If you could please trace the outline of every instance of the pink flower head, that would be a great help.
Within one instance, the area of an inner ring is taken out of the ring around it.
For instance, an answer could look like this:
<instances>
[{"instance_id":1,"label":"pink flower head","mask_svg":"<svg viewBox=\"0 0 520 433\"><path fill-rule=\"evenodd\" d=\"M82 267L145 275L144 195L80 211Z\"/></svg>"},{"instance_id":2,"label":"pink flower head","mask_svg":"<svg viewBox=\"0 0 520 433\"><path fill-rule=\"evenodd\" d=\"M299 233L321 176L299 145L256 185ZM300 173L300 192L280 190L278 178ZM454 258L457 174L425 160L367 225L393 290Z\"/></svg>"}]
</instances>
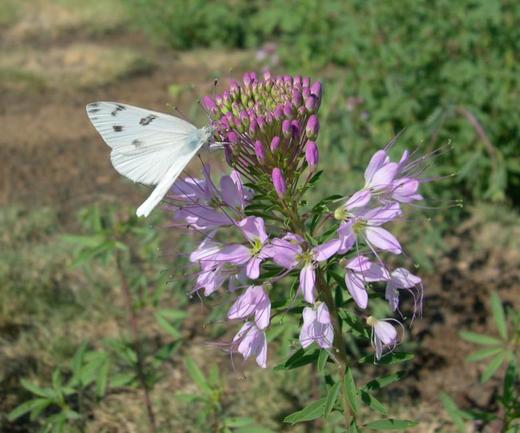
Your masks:
<instances>
[{"instance_id":1,"label":"pink flower head","mask_svg":"<svg viewBox=\"0 0 520 433\"><path fill-rule=\"evenodd\" d=\"M412 295L414 299L414 315L416 310L421 311L422 305L422 294L423 290L422 285L422 280L417 276L412 274L404 268L396 268L391 274L386 286L385 297L389 303L391 310L395 312L398 308L399 302L399 295L398 290L403 289L408 290ZM418 290L413 291L414 287Z\"/></svg>"},{"instance_id":2,"label":"pink flower head","mask_svg":"<svg viewBox=\"0 0 520 433\"><path fill-rule=\"evenodd\" d=\"M252 356L256 357L256 361L259 366L266 369L267 363L267 344L265 332L256 327L252 322L246 322L238 332L233 339L233 344L234 350L241 354L245 360L246 359Z\"/></svg>"},{"instance_id":3,"label":"pink flower head","mask_svg":"<svg viewBox=\"0 0 520 433\"><path fill-rule=\"evenodd\" d=\"M243 319L253 314L255 315L255 320L256 326L260 329L265 329L269 324L270 318L271 304L269 299L262 286L249 286L242 295L238 297L228 312L227 317L232 320L235 319Z\"/></svg>"},{"instance_id":4,"label":"pink flower head","mask_svg":"<svg viewBox=\"0 0 520 433\"><path fill-rule=\"evenodd\" d=\"M381 359L384 350L387 348L391 351L397 346L399 340L397 332L395 328L390 322L396 322L400 324L396 319L383 319L379 320L374 318L372 315L367 318L367 322L372 328L372 333L371 338L372 344L375 350L375 356L376 360Z\"/></svg>"},{"instance_id":5,"label":"pink flower head","mask_svg":"<svg viewBox=\"0 0 520 433\"><path fill-rule=\"evenodd\" d=\"M371 262L366 256L359 255L346 264L345 282L348 290L358 307L365 309L368 304L368 295L365 286L368 282L384 281L390 278L388 271L380 264Z\"/></svg>"},{"instance_id":6,"label":"pink flower head","mask_svg":"<svg viewBox=\"0 0 520 433\"><path fill-rule=\"evenodd\" d=\"M265 225L262 218L250 216L245 218L238 223L238 226L249 242L249 246L238 244L232 244L224 246L216 256L216 260L227 263L231 263L237 265L241 265L245 267L247 277L251 279L257 279L260 274L260 265L262 261L269 257L267 245L268 236L265 231Z\"/></svg>"},{"instance_id":7,"label":"pink flower head","mask_svg":"<svg viewBox=\"0 0 520 433\"><path fill-rule=\"evenodd\" d=\"M322 348L327 349L331 348L332 346L334 334L329 311L325 303L321 303L316 307L305 307L303 311L303 323L299 338L302 347L306 348L314 342Z\"/></svg>"}]
</instances>

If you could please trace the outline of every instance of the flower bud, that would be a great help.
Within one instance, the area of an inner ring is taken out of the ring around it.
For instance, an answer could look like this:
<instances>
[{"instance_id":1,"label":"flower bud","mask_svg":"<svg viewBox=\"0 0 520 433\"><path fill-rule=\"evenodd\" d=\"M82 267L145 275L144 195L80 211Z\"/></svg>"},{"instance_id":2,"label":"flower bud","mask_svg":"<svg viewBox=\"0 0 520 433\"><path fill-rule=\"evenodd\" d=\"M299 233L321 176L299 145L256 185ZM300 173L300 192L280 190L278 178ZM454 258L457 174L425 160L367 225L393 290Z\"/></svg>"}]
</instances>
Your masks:
<instances>
[{"instance_id":1,"label":"flower bud","mask_svg":"<svg viewBox=\"0 0 520 433\"><path fill-rule=\"evenodd\" d=\"M311 113L316 112L319 107L319 100L316 96L311 94L306 98L305 99L305 107L307 111Z\"/></svg>"},{"instance_id":2,"label":"flower bud","mask_svg":"<svg viewBox=\"0 0 520 433\"><path fill-rule=\"evenodd\" d=\"M280 137L276 136L272 139L270 146L271 152L273 153L279 148L281 140L280 141Z\"/></svg>"},{"instance_id":3,"label":"flower bud","mask_svg":"<svg viewBox=\"0 0 520 433\"><path fill-rule=\"evenodd\" d=\"M291 123L291 132L292 136L294 139L298 139L300 137L301 131L300 122L299 124L298 120L292 120Z\"/></svg>"},{"instance_id":4,"label":"flower bud","mask_svg":"<svg viewBox=\"0 0 520 433\"><path fill-rule=\"evenodd\" d=\"M262 163L265 161L265 154L263 144L260 140L256 140L254 144L255 154L259 162Z\"/></svg>"},{"instance_id":5,"label":"flower bud","mask_svg":"<svg viewBox=\"0 0 520 433\"><path fill-rule=\"evenodd\" d=\"M279 197L283 197L286 191L286 189L285 180L281 171L279 168L274 168L272 172L272 180L274 188Z\"/></svg>"},{"instance_id":6,"label":"flower bud","mask_svg":"<svg viewBox=\"0 0 520 433\"><path fill-rule=\"evenodd\" d=\"M321 82L317 81L311 85L310 89L310 93L315 96L319 99L321 99L322 91L322 89Z\"/></svg>"},{"instance_id":7,"label":"flower bud","mask_svg":"<svg viewBox=\"0 0 520 433\"><path fill-rule=\"evenodd\" d=\"M283 105L278 105L275 109L273 113L274 118L278 120L280 120L283 116L284 114L283 109Z\"/></svg>"},{"instance_id":8,"label":"flower bud","mask_svg":"<svg viewBox=\"0 0 520 433\"><path fill-rule=\"evenodd\" d=\"M259 128L262 130L263 130L266 124L264 116L257 116L256 120Z\"/></svg>"},{"instance_id":9,"label":"flower bud","mask_svg":"<svg viewBox=\"0 0 520 433\"><path fill-rule=\"evenodd\" d=\"M263 76L265 81L267 81L271 79L271 73L267 68L265 71L264 69Z\"/></svg>"},{"instance_id":10,"label":"flower bud","mask_svg":"<svg viewBox=\"0 0 520 433\"><path fill-rule=\"evenodd\" d=\"M229 90L231 94L234 94L238 92L239 90L239 85L237 81L233 79L229 80Z\"/></svg>"},{"instance_id":11,"label":"flower bud","mask_svg":"<svg viewBox=\"0 0 520 433\"><path fill-rule=\"evenodd\" d=\"M211 113L212 112L218 108L210 96L204 96L201 101L201 104L202 106L206 111Z\"/></svg>"},{"instance_id":12,"label":"flower bud","mask_svg":"<svg viewBox=\"0 0 520 433\"><path fill-rule=\"evenodd\" d=\"M318 163L319 159L319 155L317 146L315 142L310 140L306 143L305 151L305 155L306 161L308 165L311 169L314 169Z\"/></svg>"},{"instance_id":13,"label":"flower bud","mask_svg":"<svg viewBox=\"0 0 520 433\"><path fill-rule=\"evenodd\" d=\"M232 165L232 160L233 158L231 146L227 143L224 143L224 151L226 163L229 165Z\"/></svg>"},{"instance_id":14,"label":"flower bud","mask_svg":"<svg viewBox=\"0 0 520 433\"><path fill-rule=\"evenodd\" d=\"M253 80L249 72L247 72L243 74L243 82L245 86L250 86Z\"/></svg>"},{"instance_id":15,"label":"flower bud","mask_svg":"<svg viewBox=\"0 0 520 433\"><path fill-rule=\"evenodd\" d=\"M302 80L302 87L304 88L308 88L310 85L310 78L308 77L303 77Z\"/></svg>"},{"instance_id":16,"label":"flower bud","mask_svg":"<svg viewBox=\"0 0 520 433\"><path fill-rule=\"evenodd\" d=\"M286 119L282 123L282 133L284 137L288 137L291 136L292 131L291 130L291 121Z\"/></svg>"},{"instance_id":17,"label":"flower bud","mask_svg":"<svg viewBox=\"0 0 520 433\"><path fill-rule=\"evenodd\" d=\"M319 131L319 121L316 115L311 115L308 120L307 122L306 129L306 133L309 139L314 140L316 139Z\"/></svg>"},{"instance_id":18,"label":"flower bud","mask_svg":"<svg viewBox=\"0 0 520 433\"><path fill-rule=\"evenodd\" d=\"M293 85L297 87L301 87L302 85L302 77L297 75L293 79Z\"/></svg>"},{"instance_id":19,"label":"flower bud","mask_svg":"<svg viewBox=\"0 0 520 433\"><path fill-rule=\"evenodd\" d=\"M288 102L283 105L283 114L287 117L291 117L293 113L293 111L292 104Z\"/></svg>"},{"instance_id":20,"label":"flower bud","mask_svg":"<svg viewBox=\"0 0 520 433\"><path fill-rule=\"evenodd\" d=\"M302 104L303 100L301 92L296 89L293 89L292 96L292 104L294 107L298 107Z\"/></svg>"}]
</instances>

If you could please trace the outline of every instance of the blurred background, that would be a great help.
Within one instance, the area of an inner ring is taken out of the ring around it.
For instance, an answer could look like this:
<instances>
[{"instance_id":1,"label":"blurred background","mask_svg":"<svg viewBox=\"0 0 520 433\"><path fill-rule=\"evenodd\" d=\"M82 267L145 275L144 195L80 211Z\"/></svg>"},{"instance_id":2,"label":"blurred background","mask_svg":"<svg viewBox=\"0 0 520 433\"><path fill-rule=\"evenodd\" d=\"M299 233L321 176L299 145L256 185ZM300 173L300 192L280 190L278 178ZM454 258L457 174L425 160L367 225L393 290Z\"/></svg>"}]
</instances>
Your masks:
<instances>
[{"instance_id":1,"label":"blurred background","mask_svg":"<svg viewBox=\"0 0 520 433\"><path fill-rule=\"evenodd\" d=\"M416 354L406 367L406 380L385 390L381 398L396 416L420 420L417 432L454 432L438 395L446 391L460 407L494 408L499 381L478 382L484 365L463 362L474 347L459 338L459 330L496 333L489 315L489 295L496 291L506 306L520 308L520 108L520 3L513 0L404 0L399 3L355 0L230 0L220 1L198 0L0 0L0 432L48 432L59 424L64 432L149 432L140 382L132 367L137 358L132 349L123 285L129 286L143 349L142 361L158 432L188 432L239 431L229 417L246 417L261 425L242 432L322 432L320 423L292 426L282 423L283 417L308 403L319 386L310 366L305 374L232 366L227 355L207 342L230 339L230 328L220 321L228 305L222 297L201 301L186 297L192 275L185 275L185 254L198 240L166 228L166 216L156 211L152 219L141 223L130 216L149 191L124 180L110 166L109 151L86 118L84 105L95 100L114 100L168 113L176 106L190 120L201 125L208 120L196 101L212 91L215 77L221 90L229 77L240 78L244 71L269 68L276 73L308 74L323 81L325 90L320 116L320 165L325 171L317 194L348 194L359 184L369 156L405 127L396 148L443 149L428 173L443 179L426 187L431 209L417 209L397 231L408 240L410 261L425 280L426 292L424 318L416 321L404 347ZM51 394L65 383L71 384L52 405L41 403L36 416L7 417L8 413L30 398ZM292 324L288 324L269 354L272 367L296 347ZM125 250L126 263L118 267L118 250ZM363 368L358 377L368 379L374 368ZM65 413L63 422L51 417Z\"/></svg>"}]
</instances>

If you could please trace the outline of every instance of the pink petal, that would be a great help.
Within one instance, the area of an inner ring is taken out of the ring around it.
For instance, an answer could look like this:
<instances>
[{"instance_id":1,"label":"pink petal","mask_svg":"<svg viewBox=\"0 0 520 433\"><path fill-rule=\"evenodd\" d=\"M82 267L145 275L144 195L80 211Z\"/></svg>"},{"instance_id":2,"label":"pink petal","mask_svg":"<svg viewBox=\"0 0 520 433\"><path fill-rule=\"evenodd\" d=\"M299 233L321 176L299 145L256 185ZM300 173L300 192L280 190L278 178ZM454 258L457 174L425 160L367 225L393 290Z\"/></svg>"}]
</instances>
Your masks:
<instances>
[{"instance_id":1,"label":"pink petal","mask_svg":"<svg viewBox=\"0 0 520 433\"><path fill-rule=\"evenodd\" d=\"M314 254L315 260L319 262L326 260L332 256L337 252L339 247L340 247L341 243L339 239L333 239L313 248L312 251Z\"/></svg>"},{"instance_id":2,"label":"pink petal","mask_svg":"<svg viewBox=\"0 0 520 433\"><path fill-rule=\"evenodd\" d=\"M363 189L353 194L348 200L345 205L346 209L349 210L362 207L367 205L371 198L371 191L367 189Z\"/></svg>"},{"instance_id":3,"label":"pink petal","mask_svg":"<svg viewBox=\"0 0 520 433\"><path fill-rule=\"evenodd\" d=\"M378 150L372 157L364 173L365 181L367 184L371 184L374 175L376 171L380 169L384 164L387 159L387 153L383 150Z\"/></svg>"},{"instance_id":4,"label":"pink petal","mask_svg":"<svg viewBox=\"0 0 520 433\"><path fill-rule=\"evenodd\" d=\"M374 326L374 330L376 334L376 336L380 339L383 344L388 345L396 342L397 338L397 332L395 328L389 323L383 320L378 320Z\"/></svg>"},{"instance_id":5,"label":"pink petal","mask_svg":"<svg viewBox=\"0 0 520 433\"><path fill-rule=\"evenodd\" d=\"M373 176L369 186L376 189L380 189L388 187L391 184L398 172L399 166L397 163L387 163L376 171Z\"/></svg>"},{"instance_id":6,"label":"pink petal","mask_svg":"<svg viewBox=\"0 0 520 433\"><path fill-rule=\"evenodd\" d=\"M314 303L315 299L314 286L315 288L315 272L314 268L312 264L308 264L301 269L300 276L300 291L303 295L306 302L310 303Z\"/></svg>"},{"instance_id":7,"label":"pink petal","mask_svg":"<svg viewBox=\"0 0 520 433\"><path fill-rule=\"evenodd\" d=\"M348 290L355 302L360 308L365 309L368 304L368 295L366 290L364 284L363 280L356 274L347 270L345 277L345 282Z\"/></svg>"},{"instance_id":8,"label":"pink petal","mask_svg":"<svg viewBox=\"0 0 520 433\"><path fill-rule=\"evenodd\" d=\"M367 241L373 246L382 250L390 252L394 254L399 254L402 252L401 247L398 241L391 233L384 229L380 227L372 227L368 226L365 230Z\"/></svg>"},{"instance_id":9,"label":"pink petal","mask_svg":"<svg viewBox=\"0 0 520 433\"><path fill-rule=\"evenodd\" d=\"M239 244L233 244L223 247L221 250L214 258L217 261L221 262L225 262L239 265L244 264L251 258L251 251L246 246Z\"/></svg>"},{"instance_id":10,"label":"pink petal","mask_svg":"<svg viewBox=\"0 0 520 433\"><path fill-rule=\"evenodd\" d=\"M238 223L238 225L248 240L251 242L258 240L262 243L266 241L268 237L265 231L265 227L263 219L259 217L250 216L245 218Z\"/></svg>"},{"instance_id":11,"label":"pink petal","mask_svg":"<svg viewBox=\"0 0 520 433\"><path fill-rule=\"evenodd\" d=\"M356 236L352 228L354 221L350 219L349 221L341 223L339 228L337 232L340 242L338 250L338 254L343 254L349 251L354 245L356 240Z\"/></svg>"},{"instance_id":12,"label":"pink petal","mask_svg":"<svg viewBox=\"0 0 520 433\"><path fill-rule=\"evenodd\" d=\"M260 273L260 265L262 261L262 259L258 257L254 256L256 257L251 257L251 259L247 262L246 269L246 275L251 279L256 279L259 277Z\"/></svg>"}]
</instances>

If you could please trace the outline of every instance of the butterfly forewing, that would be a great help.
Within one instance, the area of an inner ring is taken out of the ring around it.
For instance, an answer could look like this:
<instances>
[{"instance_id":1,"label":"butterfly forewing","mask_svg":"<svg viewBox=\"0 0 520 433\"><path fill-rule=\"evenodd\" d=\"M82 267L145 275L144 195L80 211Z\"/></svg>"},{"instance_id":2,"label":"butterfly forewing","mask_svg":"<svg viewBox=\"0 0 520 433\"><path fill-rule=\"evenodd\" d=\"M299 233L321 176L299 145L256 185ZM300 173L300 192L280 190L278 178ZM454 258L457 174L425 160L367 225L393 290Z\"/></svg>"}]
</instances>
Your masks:
<instances>
[{"instance_id":1,"label":"butterfly forewing","mask_svg":"<svg viewBox=\"0 0 520 433\"><path fill-rule=\"evenodd\" d=\"M180 158L181 159L191 152L197 143L197 128L184 120L169 115L124 104L111 102L97 102L87 105L87 113L91 121L104 140L112 149L111 158L113 166L117 171L135 182L151 185L155 185L161 181L170 167Z\"/></svg>"},{"instance_id":2,"label":"butterfly forewing","mask_svg":"<svg viewBox=\"0 0 520 433\"><path fill-rule=\"evenodd\" d=\"M147 216L154 207L159 203L185 167L198 151L208 140L210 135L207 128L199 129L184 120L165 114L115 102L96 102L86 105L87 113L91 121L104 140L112 149L111 160L114 167L118 172L135 182L157 186L149 197L137 210L138 216Z\"/></svg>"}]
</instances>

